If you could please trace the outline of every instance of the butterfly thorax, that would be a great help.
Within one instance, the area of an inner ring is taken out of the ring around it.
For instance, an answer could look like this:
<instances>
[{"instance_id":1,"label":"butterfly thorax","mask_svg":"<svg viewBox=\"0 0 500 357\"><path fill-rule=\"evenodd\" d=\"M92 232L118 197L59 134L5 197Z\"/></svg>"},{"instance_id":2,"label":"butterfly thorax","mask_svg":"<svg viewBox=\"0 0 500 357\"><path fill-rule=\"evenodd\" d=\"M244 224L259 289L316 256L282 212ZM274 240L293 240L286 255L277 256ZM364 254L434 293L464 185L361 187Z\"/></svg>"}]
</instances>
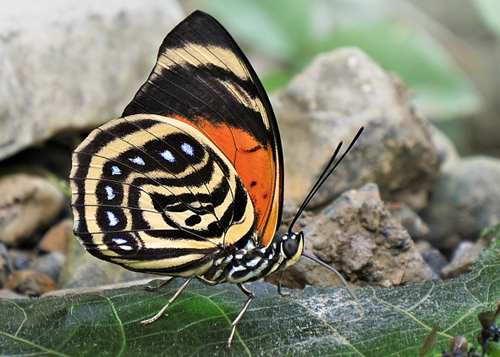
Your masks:
<instances>
[{"instance_id":1,"label":"butterfly thorax","mask_svg":"<svg viewBox=\"0 0 500 357\"><path fill-rule=\"evenodd\" d=\"M303 232L289 234L276 235L272 242L267 246L260 246L249 240L245 247L231 252L227 250L221 251L219 255L214 261L213 267L200 277L203 280L213 283L219 283L226 282L235 284L255 281L282 270L291 265L295 264L302 254L304 246Z\"/></svg>"}]
</instances>

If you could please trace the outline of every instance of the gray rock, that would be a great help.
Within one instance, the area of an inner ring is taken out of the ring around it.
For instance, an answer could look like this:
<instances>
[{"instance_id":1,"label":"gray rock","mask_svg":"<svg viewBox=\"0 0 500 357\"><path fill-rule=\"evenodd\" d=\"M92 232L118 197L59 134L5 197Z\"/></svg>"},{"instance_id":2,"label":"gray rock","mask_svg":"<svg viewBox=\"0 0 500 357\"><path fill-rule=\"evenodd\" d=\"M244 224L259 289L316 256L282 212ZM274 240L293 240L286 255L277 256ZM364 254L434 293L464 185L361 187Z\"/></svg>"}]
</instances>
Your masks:
<instances>
[{"instance_id":1,"label":"gray rock","mask_svg":"<svg viewBox=\"0 0 500 357\"><path fill-rule=\"evenodd\" d=\"M398 202L399 203L389 203L388 207L393 217L400 220L403 226L408 232L414 241L422 238L429 233L429 229L427 225L420 217L417 213L412 210L406 205Z\"/></svg>"},{"instance_id":2,"label":"gray rock","mask_svg":"<svg viewBox=\"0 0 500 357\"><path fill-rule=\"evenodd\" d=\"M382 200L376 184L368 184L357 190L350 190L341 195L335 202L328 206L316 217L309 216L299 220L300 224L293 230L303 229L305 237L305 251L316 256L339 271L346 280L358 285L368 284L374 286L391 287L425 281L439 278L426 263L416 248L411 238L398 220L394 219ZM291 268L286 271L284 282L288 286L296 287L304 284L324 286L339 285L338 278L320 265L303 257ZM285 231L289 222L284 222L281 229Z\"/></svg>"},{"instance_id":3,"label":"gray rock","mask_svg":"<svg viewBox=\"0 0 500 357\"><path fill-rule=\"evenodd\" d=\"M138 2L131 0L108 0L105 6L98 0L79 2L21 0L2 7L0 18L0 110L0 159L7 157L21 149L43 140L64 129L73 128L89 128L120 115L123 109L148 74L154 63L159 44L167 33L184 15L177 1L171 0L146 0Z\"/></svg>"},{"instance_id":4,"label":"gray rock","mask_svg":"<svg viewBox=\"0 0 500 357\"><path fill-rule=\"evenodd\" d=\"M50 252L42 255L36 259L29 265L29 269L38 271L42 272L46 274L53 280L57 282L66 258L65 254L58 252Z\"/></svg>"},{"instance_id":5,"label":"gray rock","mask_svg":"<svg viewBox=\"0 0 500 357\"><path fill-rule=\"evenodd\" d=\"M441 272L448 263L448 261L444 255L437 249L431 246L429 242L422 240L416 243L416 247L426 262L433 270L437 275L441 276Z\"/></svg>"},{"instance_id":6,"label":"gray rock","mask_svg":"<svg viewBox=\"0 0 500 357\"><path fill-rule=\"evenodd\" d=\"M10 246L18 246L25 244L33 243L33 234L37 231L48 227L54 222L61 211L65 202L64 195L56 186L46 179L41 177L21 174L12 174L0 178L0 240Z\"/></svg>"},{"instance_id":7,"label":"gray rock","mask_svg":"<svg viewBox=\"0 0 500 357\"><path fill-rule=\"evenodd\" d=\"M429 226L431 232L426 238L432 245L440 249L451 250L462 240L476 241L482 229L494 225L500 221L500 160L492 158L479 156L464 159L447 169L433 187L430 198L429 206L421 212L421 216Z\"/></svg>"},{"instance_id":8,"label":"gray rock","mask_svg":"<svg viewBox=\"0 0 500 357\"><path fill-rule=\"evenodd\" d=\"M4 244L0 243L0 290L4 286L8 276L12 273L13 269L11 258L7 249Z\"/></svg>"},{"instance_id":9,"label":"gray rock","mask_svg":"<svg viewBox=\"0 0 500 357\"><path fill-rule=\"evenodd\" d=\"M356 48L343 48L319 56L282 91L273 96L273 104L280 124L285 156L285 196L300 202L332 154L335 147L340 140L349 143L360 126L365 126L365 131L351 152L316 197L314 204L325 203L347 189L359 187L368 182L377 182L384 200L404 202L414 210L418 210L425 206L427 193L438 168L438 153L433 143L428 122L416 113L410 101L411 93L400 80L384 71L362 51Z\"/></svg>"},{"instance_id":10,"label":"gray rock","mask_svg":"<svg viewBox=\"0 0 500 357\"><path fill-rule=\"evenodd\" d=\"M458 245L455 250L452 258L449 264L445 266L442 270L442 277L445 279L453 278L468 272L473 263L479 259L480 254L484 248L485 248L490 244L485 240L481 239L474 243L470 241L461 241Z\"/></svg>"},{"instance_id":11,"label":"gray rock","mask_svg":"<svg viewBox=\"0 0 500 357\"><path fill-rule=\"evenodd\" d=\"M433 125L429 125L432 135L432 139L438 151L439 166L441 172L447 171L449 168L458 163L460 159L458 152L453 143L448 137L437 128Z\"/></svg>"},{"instance_id":12,"label":"gray rock","mask_svg":"<svg viewBox=\"0 0 500 357\"><path fill-rule=\"evenodd\" d=\"M71 244L69 252L64 266L58 281L58 287L61 289L89 287L94 287L146 279L158 279L162 276L156 275L139 273L130 271L118 265L101 260L89 254L78 242L75 237Z\"/></svg>"}]
</instances>

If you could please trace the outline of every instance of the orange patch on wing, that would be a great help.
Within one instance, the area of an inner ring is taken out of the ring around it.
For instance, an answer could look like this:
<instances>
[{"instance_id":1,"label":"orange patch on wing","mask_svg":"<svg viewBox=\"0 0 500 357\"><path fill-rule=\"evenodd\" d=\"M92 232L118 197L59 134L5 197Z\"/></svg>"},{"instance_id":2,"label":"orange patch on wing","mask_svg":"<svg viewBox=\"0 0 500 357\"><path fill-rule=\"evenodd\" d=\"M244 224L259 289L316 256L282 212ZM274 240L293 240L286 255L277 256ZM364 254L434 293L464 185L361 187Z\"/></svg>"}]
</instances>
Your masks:
<instances>
[{"instance_id":1,"label":"orange patch on wing","mask_svg":"<svg viewBox=\"0 0 500 357\"><path fill-rule=\"evenodd\" d=\"M261 244L266 246L270 244L275 234L278 217L279 203L275 202L279 197L279 193L275 192L276 179L276 162L273 162L272 148L263 146L249 133L241 129L230 127L225 124L214 125L210 122L200 117L196 118L196 126L192 121L182 117L175 118L191 125L204 133L226 156L232 163L248 192L253 203L257 221L257 231Z\"/></svg>"}]
</instances>

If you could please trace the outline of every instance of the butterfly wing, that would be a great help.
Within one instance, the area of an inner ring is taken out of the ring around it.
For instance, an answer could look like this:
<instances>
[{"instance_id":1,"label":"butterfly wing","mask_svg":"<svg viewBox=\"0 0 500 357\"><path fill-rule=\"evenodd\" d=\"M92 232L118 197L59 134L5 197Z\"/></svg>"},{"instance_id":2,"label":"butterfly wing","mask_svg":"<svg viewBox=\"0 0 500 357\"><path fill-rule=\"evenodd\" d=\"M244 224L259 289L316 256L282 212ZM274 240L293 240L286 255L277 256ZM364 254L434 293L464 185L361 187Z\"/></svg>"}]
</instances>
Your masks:
<instances>
[{"instance_id":1,"label":"butterfly wing","mask_svg":"<svg viewBox=\"0 0 500 357\"><path fill-rule=\"evenodd\" d=\"M282 150L277 123L268 98L260 81L243 53L227 31L213 17L197 10L170 32L161 45L156 65L147 80L124 111L123 116L148 113L175 118L197 128L224 153L236 170L250 196L254 208L256 223L256 229L261 244L268 245L273 238L281 217L282 206L283 168Z\"/></svg>"},{"instance_id":2,"label":"butterfly wing","mask_svg":"<svg viewBox=\"0 0 500 357\"><path fill-rule=\"evenodd\" d=\"M108 260L135 271L184 276L200 275L212 266L216 255L225 244L236 244L244 237L251 238L254 232L254 212L250 198L230 161L211 142L204 134L182 121L150 114L140 114L113 120L94 130L75 151L73 157L73 168L70 176L73 194L72 203L75 220L75 232L90 253L102 259Z\"/></svg>"}]
</instances>

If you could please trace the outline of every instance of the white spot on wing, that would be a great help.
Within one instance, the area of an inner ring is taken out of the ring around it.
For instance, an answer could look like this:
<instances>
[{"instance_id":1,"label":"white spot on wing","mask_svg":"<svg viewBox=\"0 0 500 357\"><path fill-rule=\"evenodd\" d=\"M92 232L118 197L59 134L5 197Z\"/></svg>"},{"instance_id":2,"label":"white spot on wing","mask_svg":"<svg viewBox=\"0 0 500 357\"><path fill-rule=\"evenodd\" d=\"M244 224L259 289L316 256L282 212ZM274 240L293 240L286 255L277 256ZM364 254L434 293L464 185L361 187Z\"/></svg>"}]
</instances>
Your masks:
<instances>
[{"instance_id":1,"label":"white spot on wing","mask_svg":"<svg viewBox=\"0 0 500 357\"><path fill-rule=\"evenodd\" d=\"M129 158L130 161L138 165L144 166L145 164L144 160L139 156L135 156L134 158Z\"/></svg>"},{"instance_id":2,"label":"white spot on wing","mask_svg":"<svg viewBox=\"0 0 500 357\"><path fill-rule=\"evenodd\" d=\"M120 245L125 243L128 241L122 238L113 238L112 241L116 244Z\"/></svg>"},{"instance_id":3,"label":"white spot on wing","mask_svg":"<svg viewBox=\"0 0 500 357\"><path fill-rule=\"evenodd\" d=\"M120 175L122 172L118 166L113 165L111 168L111 174L114 175Z\"/></svg>"},{"instance_id":4,"label":"white spot on wing","mask_svg":"<svg viewBox=\"0 0 500 357\"><path fill-rule=\"evenodd\" d=\"M194 157L194 148L189 144L185 142L181 145L181 147L182 151L188 155L192 157Z\"/></svg>"},{"instance_id":5,"label":"white spot on wing","mask_svg":"<svg viewBox=\"0 0 500 357\"><path fill-rule=\"evenodd\" d=\"M160 153L160 155L166 160L172 163L176 162L176 160L174 156L170 150L166 150Z\"/></svg>"},{"instance_id":6,"label":"white spot on wing","mask_svg":"<svg viewBox=\"0 0 500 357\"><path fill-rule=\"evenodd\" d=\"M119 248L126 251L130 251L133 250L133 247L132 247L128 245L120 245Z\"/></svg>"},{"instance_id":7,"label":"white spot on wing","mask_svg":"<svg viewBox=\"0 0 500 357\"><path fill-rule=\"evenodd\" d=\"M113 188L111 186L107 185L108 186L105 186L106 193L107 195L107 199L110 200L114 199L115 198L115 194Z\"/></svg>"},{"instance_id":8,"label":"white spot on wing","mask_svg":"<svg viewBox=\"0 0 500 357\"><path fill-rule=\"evenodd\" d=\"M109 211L106 211L107 217L108 217L109 225L110 226L112 227L116 226L119 222L118 218L116 216L113 212Z\"/></svg>"}]
</instances>

